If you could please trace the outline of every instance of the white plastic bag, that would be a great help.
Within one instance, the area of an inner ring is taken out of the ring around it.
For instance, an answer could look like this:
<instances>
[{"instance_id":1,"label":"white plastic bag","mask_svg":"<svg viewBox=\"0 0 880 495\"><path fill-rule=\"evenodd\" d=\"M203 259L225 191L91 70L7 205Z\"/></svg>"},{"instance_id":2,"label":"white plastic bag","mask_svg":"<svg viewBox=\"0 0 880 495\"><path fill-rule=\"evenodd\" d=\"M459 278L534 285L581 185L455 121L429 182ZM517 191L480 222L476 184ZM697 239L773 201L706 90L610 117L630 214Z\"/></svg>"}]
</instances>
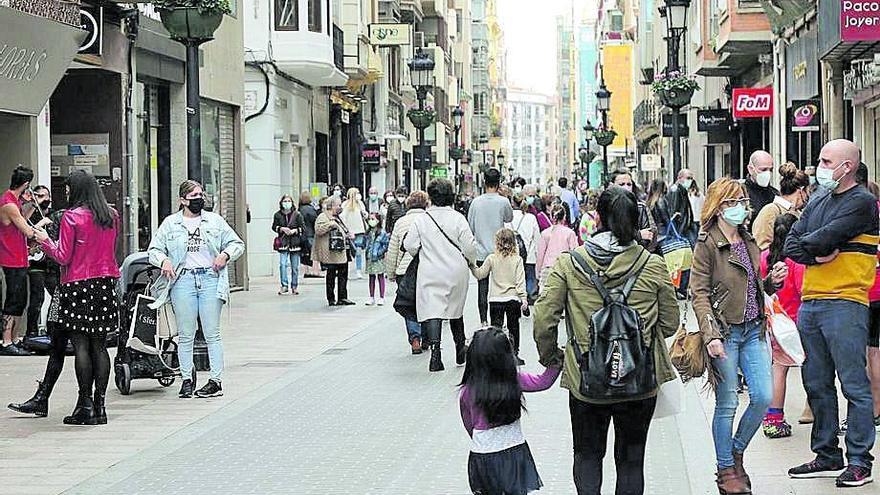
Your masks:
<instances>
[{"instance_id":1,"label":"white plastic bag","mask_svg":"<svg viewBox=\"0 0 880 495\"><path fill-rule=\"evenodd\" d=\"M684 398L685 392L683 383L679 376L677 371L675 371L675 378L661 385L658 392L655 410L653 418L656 419L677 415L684 411Z\"/></svg>"},{"instance_id":2,"label":"white plastic bag","mask_svg":"<svg viewBox=\"0 0 880 495\"><path fill-rule=\"evenodd\" d=\"M796 323L786 314L776 296L765 296L765 308L768 319L771 349L774 363L786 366L801 366L805 359L805 352L802 345Z\"/></svg>"}]
</instances>

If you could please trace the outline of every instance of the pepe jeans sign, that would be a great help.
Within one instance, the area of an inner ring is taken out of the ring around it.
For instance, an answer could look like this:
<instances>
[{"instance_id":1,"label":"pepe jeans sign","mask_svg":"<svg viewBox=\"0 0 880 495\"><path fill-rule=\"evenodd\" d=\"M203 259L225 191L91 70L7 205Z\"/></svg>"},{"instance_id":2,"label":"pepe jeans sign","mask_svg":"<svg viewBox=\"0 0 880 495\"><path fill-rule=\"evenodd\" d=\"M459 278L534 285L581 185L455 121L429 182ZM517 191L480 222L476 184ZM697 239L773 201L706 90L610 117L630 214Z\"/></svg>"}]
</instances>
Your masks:
<instances>
[{"instance_id":1,"label":"pepe jeans sign","mask_svg":"<svg viewBox=\"0 0 880 495\"><path fill-rule=\"evenodd\" d=\"M37 115L42 109L81 45L85 32L74 27L27 14L8 8L0 7L0 24L3 28L0 32L0 111L29 115Z\"/></svg>"},{"instance_id":2,"label":"pepe jeans sign","mask_svg":"<svg viewBox=\"0 0 880 495\"><path fill-rule=\"evenodd\" d=\"M773 87L765 88L734 88L732 98L733 117L737 119L746 118L764 118L773 116Z\"/></svg>"},{"instance_id":3,"label":"pepe jeans sign","mask_svg":"<svg viewBox=\"0 0 880 495\"><path fill-rule=\"evenodd\" d=\"M707 110L697 110L697 130L700 132L726 132L729 130L730 120L730 112L726 109L711 109Z\"/></svg>"},{"instance_id":4,"label":"pepe jeans sign","mask_svg":"<svg viewBox=\"0 0 880 495\"><path fill-rule=\"evenodd\" d=\"M841 0L840 22L841 36L841 40L845 42L862 41L873 41L880 40L880 0Z\"/></svg>"}]
</instances>

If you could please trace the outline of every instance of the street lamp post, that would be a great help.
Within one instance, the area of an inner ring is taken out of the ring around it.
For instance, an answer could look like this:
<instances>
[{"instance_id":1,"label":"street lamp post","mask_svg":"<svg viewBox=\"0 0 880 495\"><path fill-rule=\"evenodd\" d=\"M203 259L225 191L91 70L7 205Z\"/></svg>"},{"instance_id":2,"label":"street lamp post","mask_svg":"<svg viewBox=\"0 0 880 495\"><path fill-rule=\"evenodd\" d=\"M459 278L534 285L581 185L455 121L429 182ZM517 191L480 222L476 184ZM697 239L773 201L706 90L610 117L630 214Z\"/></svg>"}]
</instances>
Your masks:
<instances>
[{"instance_id":1,"label":"street lamp post","mask_svg":"<svg viewBox=\"0 0 880 495\"><path fill-rule=\"evenodd\" d=\"M585 142L586 152L589 151L590 143L593 138L595 129L588 119L587 122L583 129L585 133ZM589 165L586 166L587 172L586 177L588 188L590 187L589 180ZM581 159L582 162L585 161L586 153Z\"/></svg>"},{"instance_id":2,"label":"street lamp post","mask_svg":"<svg viewBox=\"0 0 880 495\"><path fill-rule=\"evenodd\" d=\"M589 176L586 162L588 157L588 147L589 143L587 142L584 146L580 147L579 150L580 167L577 175L579 175L581 179L585 179L587 182L587 189L591 188L590 187L589 180Z\"/></svg>"},{"instance_id":3,"label":"street lamp post","mask_svg":"<svg viewBox=\"0 0 880 495\"><path fill-rule=\"evenodd\" d=\"M610 108L612 92L607 89L604 79L604 69L600 68L600 74L601 80L599 89L596 93L597 103L597 107L600 112L602 117L601 130L607 132L609 129L607 118L607 114ZM608 160L607 147L612 143L605 140L599 143L599 136L597 136L597 143L603 147L603 183L608 175ZM613 141L613 137L610 139Z\"/></svg>"},{"instance_id":4,"label":"street lamp post","mask_svg":"<svg viewBox=\"0 0 880 495\"><path fill-rule=\"evenodd\" d=\"M433 123L435 114L426 110L425 103L429 89L433 86L433 75L435 63L431 57L420 48L408 64L412 83L416 90L418 103L418 112L409 112L410 120L417 129L419 153L415 154L420 170L420 180L422 189L426 186L427 178L426 161L430 163L430 150L425 151L425 129Z\"/></svg>"},{"instance_id":5,"label":"street lamp post","mask_svg":"<svg viewBox=\"0 0 880 495\"><path fill-rule=\"evenodd\" d=\"M498 154L496 157L496 161L498 168L499 171L504 171L504 166L506 162L506 157L503 152L499 150ZM513 170L511 166L508 172L509 174L511 170Z\"/></svg>"},{"instance_id":6,"label":"street lamp post","mask_svg":"<svg viewBox=\"0 0 880 495\"><path fill-rule=\"evenodd\" d=\"M452 113L452 119L454 134L455 156L454 154L455 166L454 175L457 181L459 180L460 168L460 160L462 156L462 151L459 139L464 113L460 106L456 106ZM463 189L463 179L459 185L462 191Z\"/></svg>"},{"instance_id":7,"label":"street lamp post","mask_svg":"<svg viewBox=\"0 0 880 495\"><path fill-rule=\"evenodd\" d=\"M681 67L679 63L679 51L682 37L687 28L687 12L691 0L665 0L665 4L660 7L660 15L666 19L667 36L663 39L667 42L667 60L666 77L680 77ZM681 140L679 124L680 114L680 109L689 102L692 91L687 96L687 102L680 98L661 98L666 105L672 110L672 131L673 177L676 177L681 169Z\"/></svg>"}]
</instances>

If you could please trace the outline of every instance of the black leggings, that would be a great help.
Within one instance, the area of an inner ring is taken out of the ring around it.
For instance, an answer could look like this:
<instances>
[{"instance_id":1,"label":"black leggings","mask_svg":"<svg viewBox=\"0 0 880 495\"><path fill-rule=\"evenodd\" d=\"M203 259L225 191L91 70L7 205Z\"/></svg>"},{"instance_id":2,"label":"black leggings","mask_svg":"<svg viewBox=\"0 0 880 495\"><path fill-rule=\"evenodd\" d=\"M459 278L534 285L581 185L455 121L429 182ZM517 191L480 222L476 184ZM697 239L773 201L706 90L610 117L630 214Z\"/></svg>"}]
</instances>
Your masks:
<instances>
[{"instance_id":1,"label":"black leggings","mask_svg":"<svg viewBox=\"0 0 880 495\"><path fill-rule=\"evenodd\" d=\"M603 405L582 402L570 395L570 411L573 435L574 457L573 473L578 495L599 495L601 491L604 459L608 438L609 424L613 418L614 426L614 456L617 476L616 495L642 495L644 491L644 457L648 431L656 404L656 397L640 400Z\"/></svg>"},{"instance_id":2,"label":"black leggings","mask_svg":"<svg viewBox=\"0 0 880 495\"><path fill-rule=\"evenodd\" d=\"M515 354L519 355L520 343L520 330L519 321L521 314L521 302L517 301L507 301L503 302L489 302L490 311L491 325L500 328L504 328L505 318L506 316L506 327L511 339Z\"/></svg>"},{"instance_id":3,"label":"black leggings","mask_svg":"<svg viewBox=\"0 0 880 495\"><path fill-rule=\"evenodd\" d=\"M343 300L347 300L348 296L347 290L348 274L348 262L341 264L326 264L327 273L325 278L326 290L326 296L329 303L334 303ZM334 284L337 288L337 294L334 296Z\"/></svg>"},{"instance_id":4,"label":"black leggings","mask_svg":"<svg viewBox=\"0 0 880 495\"><path fill-rule=\"evenodd\" d=\"M441 341L442 319L429 319L421 323L422 333L422 337L428 344L439 345ZM465 334L463 317L450 320L450 326L452 333L453 339L457 347L465 344Z\"/></svg>"},{"instance_id":5,"label":"black leggings","mask_svg":"<svg viewBox=\"0 0 880 495\"><path fill-rule=\"evenodd\" d=\"M105 396L109 381L110 367L110 360L106 345L106 336L102 333L95 335L88 335L78 332L72 332L70 337L74 345L75 355L75 367L77 380L81 397L91 397L93 382L95 394Z\"/></svg>"},{"instance_id":6,"label":"black leggings","mask_svg":"<svg viewBox=\"0 0 880 495\"><path fill-rule=\"evenodd\" d=\"M51 337L52 347L50 351L46 369L43 381L48 390L48 394L50 394L63 369L67 346L70 339L69 333L58 328L56 324L49 322L47 325L48 332Z\"/></svg>"}]
</instances>

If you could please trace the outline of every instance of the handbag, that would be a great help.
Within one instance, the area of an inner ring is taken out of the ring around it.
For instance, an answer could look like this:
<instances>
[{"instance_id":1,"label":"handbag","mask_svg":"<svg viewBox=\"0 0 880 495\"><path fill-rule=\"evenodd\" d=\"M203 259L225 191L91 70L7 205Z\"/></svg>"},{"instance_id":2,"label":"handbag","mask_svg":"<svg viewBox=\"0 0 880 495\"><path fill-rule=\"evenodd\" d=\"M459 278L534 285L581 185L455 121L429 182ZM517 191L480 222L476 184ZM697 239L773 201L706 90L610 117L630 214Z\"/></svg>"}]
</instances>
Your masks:
<instances>
[{"instance_id":1,"label":"handbag","mask_svg":"<svg viewBox=\"0 0 880 495\"><path fill-rule=\"evenodd\" d=\"M335 229L330 231L329 240L329 251L340 252L348 250L349 246L348 240L344 233L339 229Z\"/></svg>"},{"instance_id":2,"label":"handbag","mask_svg":"<svg viewBox=\"0 0 880 495\"><path fill-rule=\"evenodd\" d=\"M667 226L666 235L663 241L660 242L660 248L673 284L676 288L680 288L682 280L682 274L691 269L693 262L693 253L690 242L679 234L671 220Z\"/></svg>"},{"instance_id":3,"label":"handbag","mask_svg":"<svg viewBox=\"0 0 880 495\"><path fill-rule=\"evenodd\" d=\"M684 384L675 370L675 378L660 385L657 395L655 409L653 419L657 419L670 416L678 415L684 411L684 393L685 395Z\"/></svg>"},{"instance_id":4,"label":"handbag","mask_svg":"<svg viewBox=\"0 0 880 495\"><path fill-rule=\"evenodd\" d=\"M669 351L670 359L682 382L686 384L689 380L703 376L709 366L710 359L700 331L689 332L687 328L687 313L685 313L679 328L674 335Z\"/></svg>"},{"instance_id":5,"label":"handbag","mask_svg":"<svg viewBox=\"0 0 880 495\"><path fill-rule=\"evenodd\" d=\"M786 313L776 295L771 296L765 295L765 311L767 315L773 363L789 367L802 365L805 360L805 353L796 323Z\"/></svg>"}]
</instances>

